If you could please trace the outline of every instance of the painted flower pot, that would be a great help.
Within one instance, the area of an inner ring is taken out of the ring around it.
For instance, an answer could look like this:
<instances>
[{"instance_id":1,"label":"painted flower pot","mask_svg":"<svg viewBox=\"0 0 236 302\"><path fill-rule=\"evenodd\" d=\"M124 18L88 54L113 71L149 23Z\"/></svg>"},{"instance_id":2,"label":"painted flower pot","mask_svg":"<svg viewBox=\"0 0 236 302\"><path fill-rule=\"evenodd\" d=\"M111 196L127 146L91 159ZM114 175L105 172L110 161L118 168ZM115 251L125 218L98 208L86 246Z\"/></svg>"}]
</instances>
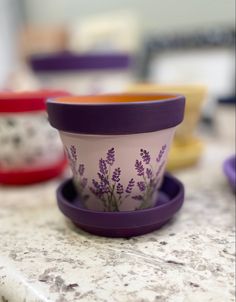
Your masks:
<instances>
[{"instance_id":1,"label":"painted flower pot","mask_svg":"<svg viewBox=\"0 0 236 302\"><path fill-rule=\"evenodd\" d=\"M36 92L4 92L0 93L0 183L7 184L28 184L48 179L56 176L64 170L66 162L62 145L58 133L48 123L46 111L46 101L47 97L68 95L68 93L57 91L38 91Z\"/></svg>"},{"instance_id":2,"label":"painted flower pot","mask_svg":"<svg viewBox=\"0 0 236 302\"><path fill-rule=\"evenodd\" d=\"M185 101L183 96L175 95L158 95L119 94L113 95L88 96L55 98L47 101L47 108L51 125L58 129L68 157L74 177L74 181L80 197L83 201L86 208L99 211L118 211L137 210L152 207L157 199L158 189L161 184L166 163L166 159L176 127L183 120Z\"/></svg>"}]
</instances>

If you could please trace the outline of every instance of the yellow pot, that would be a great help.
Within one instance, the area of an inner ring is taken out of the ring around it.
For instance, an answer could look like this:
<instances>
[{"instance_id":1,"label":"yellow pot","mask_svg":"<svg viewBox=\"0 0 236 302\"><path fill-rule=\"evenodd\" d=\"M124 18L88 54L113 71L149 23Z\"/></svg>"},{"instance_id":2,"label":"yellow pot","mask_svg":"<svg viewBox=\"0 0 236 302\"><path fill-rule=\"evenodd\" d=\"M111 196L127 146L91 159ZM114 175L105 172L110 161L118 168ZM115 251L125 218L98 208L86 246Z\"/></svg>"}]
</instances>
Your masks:
<instances>
[{"instance_id":1,"label":"yellow pot","mask_svg":"<svg viewBox=\"0 0 236 302\"><path fill-rule=\"evenodd\" d=\"M179 142L176 140L174 140L169 154L167 166L167 170L170 171L187 167L191 166L197 163L203 150L204 146L204 145L200 139L196 138L192 138L187 141L183 142Z\"/></svg>"}]
</instances>

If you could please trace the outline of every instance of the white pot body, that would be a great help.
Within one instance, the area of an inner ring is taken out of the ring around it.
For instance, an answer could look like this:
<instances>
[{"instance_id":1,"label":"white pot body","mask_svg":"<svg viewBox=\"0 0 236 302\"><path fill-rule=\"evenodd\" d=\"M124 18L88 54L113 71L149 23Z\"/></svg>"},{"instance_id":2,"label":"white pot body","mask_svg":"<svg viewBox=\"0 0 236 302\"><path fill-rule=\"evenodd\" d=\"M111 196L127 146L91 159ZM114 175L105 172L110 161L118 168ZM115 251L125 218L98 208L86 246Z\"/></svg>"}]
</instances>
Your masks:
<instances>
[{"instance_id":1,"label":"white pot body","mask_svg":"<svg viewBox=\"0 0 236 302\"><path fill-rule=\"evenodd\" d=\"M157 200L158 189L161 184L165 168L168 153L173 137L175 131L175 127L159 131L146 133L126 135L96 135L74 134L60 131L60 135L62 140L69 160L73 175L75 184L81 199L83 201L86 208L99 211L121 211L138 210L154 206Z\"/></svg>"},{"instance_id":2,"label":"white pot body","mask_svg":"<svg viewBox=\"0 0 236 302\"><path fill-rule=\"evenodd\" d=\"M48 122L46 112L41 112L19 113L9 113L0 115L0 168L1 172L6 172L22 170L30 170L34 169L52 167L60 162L64 159L64 151L57 131L50 126Z\"/></svg>"}]
</instances>

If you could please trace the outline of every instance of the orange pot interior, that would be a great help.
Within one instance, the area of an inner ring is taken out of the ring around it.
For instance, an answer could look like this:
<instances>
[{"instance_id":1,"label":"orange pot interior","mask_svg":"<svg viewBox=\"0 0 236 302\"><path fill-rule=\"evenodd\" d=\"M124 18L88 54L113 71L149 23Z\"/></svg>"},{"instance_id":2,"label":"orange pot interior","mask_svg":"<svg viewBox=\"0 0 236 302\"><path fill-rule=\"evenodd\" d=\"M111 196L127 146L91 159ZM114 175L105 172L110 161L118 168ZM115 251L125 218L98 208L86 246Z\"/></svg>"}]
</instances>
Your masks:
<instances>
[{"instance_id":1,"label":"orange pot interior","mask_svg":"<svg viewBox=\"0 0 236 302\"><path fill-rule=\"evenodd\" d=\"M160 101L170 99L177 97L177 95L171 94L163 94L159 93L161 94L120 94L108 95L84 96L78 96L60 97L55 99L55 102L64 103L85 104L98 104L117 103L130 103L135 102L156 101Z\"/></svg>"}]
</instances>

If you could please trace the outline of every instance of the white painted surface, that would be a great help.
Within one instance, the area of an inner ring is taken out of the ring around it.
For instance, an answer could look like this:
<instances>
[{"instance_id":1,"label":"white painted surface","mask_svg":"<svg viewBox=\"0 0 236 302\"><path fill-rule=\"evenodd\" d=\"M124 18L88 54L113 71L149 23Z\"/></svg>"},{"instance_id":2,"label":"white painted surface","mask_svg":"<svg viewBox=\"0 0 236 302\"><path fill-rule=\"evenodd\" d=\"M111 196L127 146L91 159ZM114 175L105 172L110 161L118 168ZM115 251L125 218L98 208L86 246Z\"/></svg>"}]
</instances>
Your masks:
<instances>
[{"instance_id":1,"label":"white painted surface","mask_svg":"<svg viewBox=\"0 0 236 302\"><path fill-rule=\"evenodd\" d=\"M83 177L87 178L87 185L83 190L83 194L90 196L86 202L86 206L91 209L98 210L103 210L103 204L100 199L95 197L91 192L90 187L94 187L92 180L100 181L98 175L102 171L98 168L100 159L106 160L108 150L114 147L114 162L111 166L105 163L109 175L108 178L110 186L115 186L113 195L118 198L120 194L116 194L117 182L113 182L112 177L116 167L121 169L118 183L122 185L124 193L120 197L122 202L119 208L122 211L133 210L139 207L142 202L132 198L146 192L150 182L146 174L146 169L151 169L152 177L157 183L157 187L160 186L165 168L167 155L174 135L175 127L166 129L159 131L146 133L126 135L79 135L62 132L60 133L63 143L66 147L71 157L70 149L73 145L77 151L77 159L75 162L72 157L70 162L76 175L74 180L79 188L82 181L81 177L77 172L80 164L84 165L85 170ZM145 207L150 207L156 202L157 196L157 191L149 198L145 197ZM149 153L150 161L147 165L142 160L140 154L142 148ZM139 177L135 166L136 160L142 163L144 170L144 175ZM125 198L125 192L131 178L134 180L134 186L131 193ZM137 182L145 182L145 187L144 192L140 192ZM166 147L160 160L156 161L163 146Z\"/></svg>"}]
</instances>

